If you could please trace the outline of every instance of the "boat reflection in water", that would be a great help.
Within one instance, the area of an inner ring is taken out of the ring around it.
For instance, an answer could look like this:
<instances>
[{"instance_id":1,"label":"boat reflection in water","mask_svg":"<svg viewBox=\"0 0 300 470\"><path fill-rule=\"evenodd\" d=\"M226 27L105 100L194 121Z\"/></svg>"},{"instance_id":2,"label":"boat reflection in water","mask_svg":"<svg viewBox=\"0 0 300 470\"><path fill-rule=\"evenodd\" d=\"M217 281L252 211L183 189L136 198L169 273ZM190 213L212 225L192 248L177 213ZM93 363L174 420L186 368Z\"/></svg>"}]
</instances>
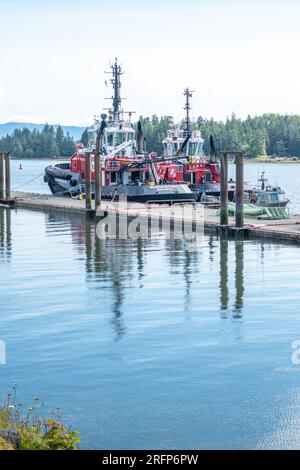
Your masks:
<instances>
[{"instance_id":1,"label":"boat reflection in water","mask_svg":"<svg viewBox=\"0 0 300 470\"><path fill-rule=\"evenodd\" d=\"M86 221L82 216L72 216L69 220L72 227L72 238L75 248L83 255L84 249L87 282L92 284L93 291L98 292L99 304L101 304L101 289L98 283L104 280L110 284L113 294L113 300L111 308L113 315L111 320L114 330L115 339L119 341L126 332L126 327L123 320L123 306L130 284L138 281L138 287L143 289L147 269L145 267L152 252L160 247L162 239L164 245L162 257L162 262L168 264L170 279L181 274L184 291L183 300L183 311L187 318L191 317L191 304L193 304L193 288L200 277L205 275L209 277L209 273L204 273L201 267L206 248L191 252L185 248L184 240L173 238L164 238L163 232L154 235L154 239L119 240L103 240L98 238L96 234L96 224L92 221ZM230 241L226 235L219 236L211 235L208 238L208 257L213 270L220 255L219 281L220 297L220 317L226 319L231 311L231 318L241 319L244 300L244 242L242 238ZM229 257L229 244L234 245L235 267L234 273L235 299L230 306L228 265L233 261ZM67 216L59 214L49 214L48 222L53 224L54 219Z\"/></svg>"},{"instance_id":2,"label":"boat reflection in water","mask_svg":"<svg viewBox=\"0 0 300 470\"><path fill-rule=\"evenodd\" d=\"M299 448L299 440L291 441L290 436L297 436L298 416L297 386L298 378L290 358L293 351L290 346L300 325L299 306L299 247L288 244L205 235L198 251L186 251L184 240L167 239L162 231L147 240L100 240L96 238L96 225L82 216L35 211L0 209L0 265L2 280L0 287L1 323L1 339L8 345L9 359L1 371L1 389L18 379L24 401L30 403L33 391L37 391L47 403L60 405L69 424L82 433L82 448L100 449L144 448L193 448L288 448Z\"/></svg>"}]
</instances>

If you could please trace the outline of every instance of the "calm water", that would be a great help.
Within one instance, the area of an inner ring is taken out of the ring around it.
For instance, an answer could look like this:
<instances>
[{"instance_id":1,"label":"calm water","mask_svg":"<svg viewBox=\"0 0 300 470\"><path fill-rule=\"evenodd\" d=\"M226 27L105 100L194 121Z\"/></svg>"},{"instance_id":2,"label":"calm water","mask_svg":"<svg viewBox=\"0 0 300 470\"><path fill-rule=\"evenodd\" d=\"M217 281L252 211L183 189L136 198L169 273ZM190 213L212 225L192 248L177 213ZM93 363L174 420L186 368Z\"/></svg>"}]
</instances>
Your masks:
<instances>
[{"instance_id":1,"label":"calm water","mask_svg":"<svg viewBox=\"0 0 300 470\"><path fill-rule=\"evenodd\" d=\"M286 192L288 197L291 201L289 208L292 213L300 213L300 190L299 186L300 176L300 164L249 164L245 166L245 180L256 183L262 170L266 170L266 176L270 184L280 185ZM22 191L29 191L43 193L49 193L48 185L43 182L44 168L48 165L55 163L53 160L12 160L13 188ZM234 165L229 165L229 176L235 178L235 169ZM21 162L24 170L18 170Z\"/></svg>"},{"instance_id":2,"label":"calm water","mask_svg":"<svg viewBox=\"0 0 300 470\"><path fill-rule=\"evenodd\" d=\"M293 245L255 241L233 242L206 235L204 246L196 253L186 252L181 241L165 240L163 234L147 241L94 241L94 225L86 225L83 217L17 210L0 210L0 338L7 344L7 365L0 365L0 389L4 390L14 382L18 382L19 398L27 404L34 395L39 395L48 405L62 406L65 421L81 431L83 448L201 448L205 449L300 448L300 365L293 365L291 343L300 337L300 247Z\"/></svg>"}]
</instances>

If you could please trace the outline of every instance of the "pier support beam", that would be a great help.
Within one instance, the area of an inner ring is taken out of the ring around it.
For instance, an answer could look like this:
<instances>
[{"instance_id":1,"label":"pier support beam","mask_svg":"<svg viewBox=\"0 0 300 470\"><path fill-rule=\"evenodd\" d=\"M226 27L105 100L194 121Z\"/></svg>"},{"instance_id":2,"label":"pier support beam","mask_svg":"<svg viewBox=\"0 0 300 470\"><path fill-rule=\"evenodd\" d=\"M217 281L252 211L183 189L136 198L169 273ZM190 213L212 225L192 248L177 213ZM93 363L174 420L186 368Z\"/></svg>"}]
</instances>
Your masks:
<instances>
[{"instance_id":1,"label":"pier support beam","mask_svg":"<svg viewBox=\"0 0 300 470\"><path fill-rule=\"evenodd\" d=\"M4 199L5 194L4 191L4 154L2 153L0 153L0 199Z\"/></svg>"},{"instance_id":2,"label":"pier support beam","mask_svg":"<svg viewBox=\"0 0 300 470\"><path fill-rule=\"evenodd\" d=\"M236 196L235 225L236 229L243 229L244 227L244 173L244 169L243 156L242 152L235 152L236 177Z\"/></svg>"},{"instance_id":3,"label":"pier support beam","mask_svg":"<svg viewBox=\"0 0 300 470\"><path fill-rule=\"evenodd\" d=\"M86 208L87 210L91 210L92 206L91 187L91 156L90 152L86 152L85 155L85 202Z\"/></svg>"},{"instance_id":4,"label":"pier support beam","mask_svg":"<svg viewBox=\"0 0 300 470\"><path fill-rule=\"evenodd\" d=\"M10 162L10 154L9 152L5 154L5 183L6 189L5 187L6 193L6 199L10 199L11 197L11 181Z\"/></svg>"},{"instance_id":5,"label":"pier support beam","mask_svg":"<svg viewBox=\"0 0 300 470\"><path fill-rule=\"evenodd\" d=\"M101 204L101 198L102 176L102 166L101 159L100 150L102 147L102 137L98 131L98 133L96 143L96 147L94 160L95 176L95 209L96 211L100 208Z\"/></svg>"},{"instance_id":6,"label":"pier support beam","mask_svg":"<svg viewBox=\"0 0 300 470\"><path fill-rule=\"evenodd\" d=\"M221 159L221 171L220 194L220 224L223 228L228 226L228 152L222 152Z\"/></svg>"}]
</instances>

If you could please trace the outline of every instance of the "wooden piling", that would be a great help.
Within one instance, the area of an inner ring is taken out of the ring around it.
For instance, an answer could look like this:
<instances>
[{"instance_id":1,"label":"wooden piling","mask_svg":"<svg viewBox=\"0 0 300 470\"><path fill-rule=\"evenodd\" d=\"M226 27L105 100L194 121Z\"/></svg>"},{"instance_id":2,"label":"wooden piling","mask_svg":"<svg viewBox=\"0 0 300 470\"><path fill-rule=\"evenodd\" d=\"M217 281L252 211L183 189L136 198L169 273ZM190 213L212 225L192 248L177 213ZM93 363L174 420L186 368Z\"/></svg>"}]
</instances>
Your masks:
<instances>
[{"instance_id":1,"label":"wooden piling","mask_svg":"<svg viewBox=\"0 0 300 470\"><path fill-rule=\"evenodd\" d=\"M90 152L86 152L85 155L85 206L87 210L91 210L92 206L91 184L91 157Z\"/></svg>"},{"instance_id":2,"label":"wooden piling","mask_svg":"<svg viewBox=\"0 0 300 470\"><path fill-rule=\"evenodd\" d=\"M10 199L11 197L11 181L10 162L10 154L9 152L5 154L5 193L6 199Z\"/></svg>"},{"instance_id":3,"label":"wooden piling","mask_svg":"<svg viewBox=\"0 0 300 470\"><path fill-rule=\"evenodd\" d=\"M0 153L0 199L4 199L5 195L4 190L4 157L3 153Z\"/></svg>"},{"instance_id":4,"label":"wooden piling","mask_svg":"<svg viewBox=\"0 0 300 470\"><path fill-rule=\"evenodd\" d=\"M243 176L244 171L243 155L240 151L235 153L236 177L236 196L235 225L236 229L244 229L244 206L243 208L244 202L244 174Z\"/></svg>"},{"instance_id":5,"label":"wooden piling","mask_svg":"<svg viewBox=\"0 0 300 470\"><path fill-rule=\"evenodd\" d=\"M228 153L226 152L222 152L221 159L221 171L220 194L220 225L223 226L228 226Z\"/></svg>"},{"instance_id":6,"label":"wooden piling","mask_svg":"<svg viewBox=\"0 0 300 470\"><path fill-rule=\"evenodd\" d=\"M100 208L101 204L101 197L102 175L102 167L100 155L100 150L102 146L102 138L98 133L96 143L95 157L94 157L95 179L95 209L96 211Z\"/></svg>"}]
</instances>

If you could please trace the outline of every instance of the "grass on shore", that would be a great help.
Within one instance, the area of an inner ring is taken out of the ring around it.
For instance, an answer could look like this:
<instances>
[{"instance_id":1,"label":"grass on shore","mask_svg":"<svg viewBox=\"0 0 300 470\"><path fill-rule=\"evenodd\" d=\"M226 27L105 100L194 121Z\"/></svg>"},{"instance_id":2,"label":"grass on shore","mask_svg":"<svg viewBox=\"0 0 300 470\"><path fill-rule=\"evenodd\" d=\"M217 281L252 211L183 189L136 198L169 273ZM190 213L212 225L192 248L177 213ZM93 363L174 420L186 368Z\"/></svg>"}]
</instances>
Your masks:
<instances>
[{"instance_id":1,"label":"grass on shore","mask_svg":"<svg viewBox=\"0 0 300 470\"><path fill-rule=\"evenodd\" d=\"M4 438L0 437L0 451L3 450L15 450L14 446L6 440Z\"/></svg>"},{"instance_id":2,"label":"grass on shore","mask_svg":"<svg viewBox=\"0 0 300 470\"><path fill-rule=\"evenodd\" d=\"M36 396L32 405L27 408L26 413L22 413L22 405L16 402L16 385L14 385L13 390L7 392L3 403L0 407L0 429L5 430L10 430L18 433L20 442L19 446L20 450L77 450L80 441L78 432L70 430L63 422L58 408L50 413L50 417L45 417L43 411L45 407ZM2 437L0 437L0 450L15 450L14 445Z\"/></svg>"}]
</instances>

